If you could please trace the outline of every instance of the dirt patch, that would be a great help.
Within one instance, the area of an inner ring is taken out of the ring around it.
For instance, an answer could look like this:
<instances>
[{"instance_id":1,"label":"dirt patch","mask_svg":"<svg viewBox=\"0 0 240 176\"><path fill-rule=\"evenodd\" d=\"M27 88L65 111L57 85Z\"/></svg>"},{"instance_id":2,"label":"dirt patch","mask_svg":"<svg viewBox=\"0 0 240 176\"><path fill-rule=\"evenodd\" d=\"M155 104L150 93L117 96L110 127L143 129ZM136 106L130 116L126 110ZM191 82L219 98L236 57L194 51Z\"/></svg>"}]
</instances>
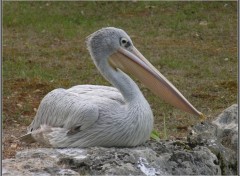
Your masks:
<instances>
[{"instance_id":1,"label":"dirt patch","mask_svg":"<svg viewBox=\"0 0 240 176\"><path fill-rule=\"evenodd\" d=\"M4 117L3 121L5 126L11 126L13 122L14 123L25 125L29 125L36 112L38 106L41 100L47 92L51 90L51 85L42 81L38 79L13 79L9 80L4 80L4 88L7 87L8 89L8 93L4 95L3 96L3 111Z\"/></svg>"},{"instance_id":2,"label":"dirt patch","mask_svg":"<svg viewBox=\"0 0 240 176\"><path fill-rule=\"evenodd\" d=\"M8 158L13 158L18 150L19 151L24 149L33 148L39 146L38 144L31 144L31 145L23 143L17 139L26 133L27 126L30 124L37 110L39 104L41 100L44 96L52 87L48 84L38 79L11 79L9 80L4 80L4 87L8 87L8 93L3 96L3 159Z\"/></svg>"}]
</instances>

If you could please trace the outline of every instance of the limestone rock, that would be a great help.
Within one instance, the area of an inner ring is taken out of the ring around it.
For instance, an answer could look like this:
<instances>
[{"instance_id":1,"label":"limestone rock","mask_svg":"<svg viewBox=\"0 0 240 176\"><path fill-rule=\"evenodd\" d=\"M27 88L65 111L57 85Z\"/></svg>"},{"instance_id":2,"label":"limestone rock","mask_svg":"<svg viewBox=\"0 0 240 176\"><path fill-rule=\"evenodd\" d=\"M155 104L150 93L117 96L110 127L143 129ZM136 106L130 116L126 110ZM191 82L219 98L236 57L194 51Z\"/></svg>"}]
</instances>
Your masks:
<instances>
[{"instance_id":1,"label":"limestone rock","mask_svg":"<svg viewBox=\"0 0 240 176\"><path fill-rule=\"evenodd\" d=\"M193 127L188 136L188 140L192 147L197 146L205 146L209 148L218 158L221 169L222 175L237 175L237 169L238 165L237 160L238 146L237 148L238 140L238 118L237 114L238 110L238 106L239 105L235 104L225 110L212 122L204 122L200 123Z\"/></svg>"},{"instance_id":2,"label":"limestone rock","mask_svg":"<svg viewBox=\"0 0 240 176\"><path fill-rule=\"evenodd\" d=\"M180 142L158 142L150 141L143 146L132 148L110 148L94 147L86 149L69 148L67 149L51 149L43 148L23 151L16 154L16 159L6 160L3 161L3 175L193 175L218 175L222 173L218 164L218 159L210 150L205 147L196 147L192 149L187 146L187 144Z\"/></svg>"}]
</instances>

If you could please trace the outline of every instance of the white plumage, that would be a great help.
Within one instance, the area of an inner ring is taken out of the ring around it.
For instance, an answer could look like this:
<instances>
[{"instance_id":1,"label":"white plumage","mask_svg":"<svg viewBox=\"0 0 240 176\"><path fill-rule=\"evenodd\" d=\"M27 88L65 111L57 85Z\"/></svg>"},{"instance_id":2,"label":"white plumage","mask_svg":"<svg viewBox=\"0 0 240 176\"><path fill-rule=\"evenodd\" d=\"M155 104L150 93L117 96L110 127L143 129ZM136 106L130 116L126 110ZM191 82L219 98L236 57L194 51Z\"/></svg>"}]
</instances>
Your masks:
<instances>
[{"instance_id":1,"label":"white plumage","mask_svg":"<svg viewBox=\"0 0 240 176\"><path fill-rule=\"evenodd\" d=\"M118 90L112 87L87 85L73 87L67 90L63 89L56 89L45 96L40 105L38 111L34 120L28 128L28 132L33 131L34 137L36 140L49 146L56 147L79 147L102 146L110 147L111 146L134 146L144 142L149 138L153 125L153 117L149 105L145 101L145 107L143 106L142 101L134 103L126 103ZM41 124L47 124L39 128Z\"/></svg>"},{"instance_id":2,"label":"white plumage","mask_svg":"<svg viewBox=\"0 0 240 176\"><path fill-rule=\"evenodd\" d=\"M79 147L102 146L106 147L117 146L127 147L140 145L149 139L153 126L153 115L150 106L135 83L125 72L130 72L137 76L144 84L148 84L150 89L158 95L176 107L197 115L201 115L176 89L173 85L164 78L139 52L134 46L129 36L123 30L111 27L100 29L88 37L87 44L92 58L96 66L100 72L114 87L91 85L81 85L75 86L69 89L56 89L47 94L41 102L34 120L28 128L28 134L22 137L23 141L31 138L50 147Z\"/></svg>"}]
</instances>

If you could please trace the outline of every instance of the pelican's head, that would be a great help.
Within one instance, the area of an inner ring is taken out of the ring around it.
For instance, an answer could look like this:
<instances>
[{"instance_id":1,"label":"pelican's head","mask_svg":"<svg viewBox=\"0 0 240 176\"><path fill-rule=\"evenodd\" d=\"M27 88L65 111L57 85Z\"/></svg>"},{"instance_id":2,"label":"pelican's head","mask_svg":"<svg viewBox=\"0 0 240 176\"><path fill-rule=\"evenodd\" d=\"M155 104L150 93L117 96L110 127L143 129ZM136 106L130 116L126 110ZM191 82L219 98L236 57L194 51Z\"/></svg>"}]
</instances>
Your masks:
<instances>
[{"instance_id":1,"label":"pelican's head","mask_svg":"<svg viewBox=\"0 0 240 176\"><path fill-rule=\"evenodd\" d=\"M87 46L90 53L95 62L99 63L100 62L105 60L103 59L109 59L109 56L116 52L119 48L123 48L127 50L128 50L133 47L132 46L132 42L130 38L127 34L126 32L121 29L116 28L112 27L106 27L108 28L103 28L95 32L89 36L87 38Z\"/></svg>"},{"instance_id":2,"label":"pelican's head","mask_svg":"<svg viewBox=\"0 0 240 176\"><path fill-rule=\"evenodd\" d=\"M130 73L134 75L146 86L154 93L167 102L172 105L184 111L201 117L202 118L204 117L202 113L192 106L188 101L168 80L147 60L134 46L130 38L125 31L117 28L112 27L108 27L99 30L95 32L88 37L87 42L88 49L96 65L100 65L102 62L107 63L116 70L119 69L125 72Z\"/></svg>"}]
</instances>

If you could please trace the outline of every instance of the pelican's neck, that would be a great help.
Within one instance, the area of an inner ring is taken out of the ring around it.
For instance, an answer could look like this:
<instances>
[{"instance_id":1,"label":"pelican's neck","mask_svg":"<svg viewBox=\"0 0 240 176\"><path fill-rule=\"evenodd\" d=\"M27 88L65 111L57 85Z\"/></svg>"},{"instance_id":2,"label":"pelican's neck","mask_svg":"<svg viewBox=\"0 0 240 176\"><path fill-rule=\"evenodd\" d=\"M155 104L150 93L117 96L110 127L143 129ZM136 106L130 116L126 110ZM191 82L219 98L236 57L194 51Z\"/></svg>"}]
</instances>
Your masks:
<instances>
[{"instance_id":1,"label":"pelican's neck","mask_svg":"<svg viewBox=\"0 0 240 176\"><path fill-rule=\"evenodd\" d=\"M147 102L145 98L137 85L129 76L119 69L115 70L107 63L106 65L98 65L98 67L102 75L115 87L120 91L126 102L140 101L144 101Z\"/></svg>"}]
</instances>

